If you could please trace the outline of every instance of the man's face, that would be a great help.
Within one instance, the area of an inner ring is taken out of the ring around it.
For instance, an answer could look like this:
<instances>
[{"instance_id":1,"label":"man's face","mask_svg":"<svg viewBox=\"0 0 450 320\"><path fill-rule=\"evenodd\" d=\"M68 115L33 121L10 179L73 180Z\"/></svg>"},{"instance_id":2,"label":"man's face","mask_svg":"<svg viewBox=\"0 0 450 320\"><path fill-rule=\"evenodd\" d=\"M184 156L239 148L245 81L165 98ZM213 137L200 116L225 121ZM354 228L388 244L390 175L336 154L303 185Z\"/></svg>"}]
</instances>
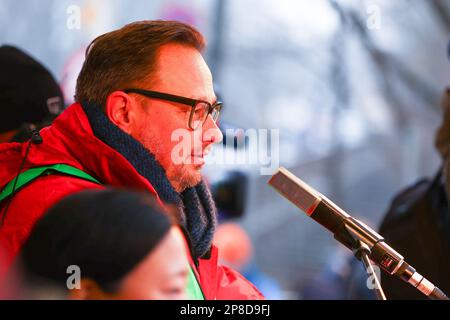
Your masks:
<instances>
[{"instance_id":1,"label":"man's face","mask_svg":"<svg viewBox=\"0 0 450 320\"><path fill-rule=\"evenodd\" d=\"M191 107L187 105L139 96L131 94L135 98L143 102L138 104L139 108L135 121L131 130L131 135L139 141L153 153L166 172L167 177L176 191L180 192L199 183L201 179L200 171L204 163L204 159L214 143L222 141L222 134L213 120L209 115L203 126L196 130L189 129L188 124ZM216 100L213 88L212 75L202 56L196 49L176 44L169 44L161 47L157 64L156 81L150 86L141 86L142 89L153 90L194 99L201 99L213 104ZM188 152L182 154L173 151L179 149L181 144ZM180 138L180 131L185 138Z\"/></svg>"}]
</instances>

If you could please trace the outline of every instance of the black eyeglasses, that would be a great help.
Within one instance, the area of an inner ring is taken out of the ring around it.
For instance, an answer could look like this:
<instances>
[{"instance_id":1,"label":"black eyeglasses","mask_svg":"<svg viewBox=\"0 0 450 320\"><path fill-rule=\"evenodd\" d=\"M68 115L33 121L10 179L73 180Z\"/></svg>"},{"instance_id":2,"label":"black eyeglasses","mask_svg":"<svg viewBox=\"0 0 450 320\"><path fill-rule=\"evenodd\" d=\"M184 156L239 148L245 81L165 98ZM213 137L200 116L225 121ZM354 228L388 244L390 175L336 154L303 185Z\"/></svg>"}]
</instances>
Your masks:
<instances>
[{"instance_id":1,"label":"black eyeglasses","mask_svg":"<svg viewBox=\"0 0 450 320\"><path fill-rule=\"evenodd\" d=\"M195 130L201 127L205 122L209 114L215 122L218 120L222 106L222 102L218 101L213 104L203 100L193 99L175 95L154 91L139 89L129 88L129 89L122 90L126 93L134 93L157 99L179 103L191 106L191 110L189 118L189 129Z\"/></svg>"}]
</instances>

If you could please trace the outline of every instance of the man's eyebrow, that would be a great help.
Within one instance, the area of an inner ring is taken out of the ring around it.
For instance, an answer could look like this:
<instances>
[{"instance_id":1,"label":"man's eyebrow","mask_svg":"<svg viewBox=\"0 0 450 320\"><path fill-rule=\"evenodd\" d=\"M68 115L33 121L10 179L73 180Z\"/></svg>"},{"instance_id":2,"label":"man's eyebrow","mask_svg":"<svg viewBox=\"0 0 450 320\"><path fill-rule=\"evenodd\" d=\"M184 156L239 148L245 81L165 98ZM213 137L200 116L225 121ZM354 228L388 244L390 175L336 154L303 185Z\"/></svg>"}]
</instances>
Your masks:
<instances>
[{"instance_id":1,"label":"man's eyebrow","mask_svg":"<svg viewBox=\"0 0 450 320\"><path fill-rule=\"evenodd\" d=\"M200 100L209 102L208 98L205 96L197 97L199 96L193 96L189 98L196 100ZM218 100L216 96L214 96L214 98L212 102L210 102L212 106L213 105L218 101Z\"/></svg>"}]
</instances>

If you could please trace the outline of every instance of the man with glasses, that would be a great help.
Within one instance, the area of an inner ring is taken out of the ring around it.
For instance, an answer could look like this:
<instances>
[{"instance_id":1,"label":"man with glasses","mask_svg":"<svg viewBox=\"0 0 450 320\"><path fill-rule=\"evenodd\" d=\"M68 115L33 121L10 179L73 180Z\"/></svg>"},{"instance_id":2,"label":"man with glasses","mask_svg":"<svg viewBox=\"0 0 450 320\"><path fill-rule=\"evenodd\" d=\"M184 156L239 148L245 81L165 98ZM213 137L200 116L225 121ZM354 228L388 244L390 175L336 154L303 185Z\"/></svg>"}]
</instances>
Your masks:
<instances>
[{"instance_id":1,"label":"man with glasses","mask_svg":"<svg viewBox=\"0 0 450 320\"><path fill-rule=\"evenodd\" d=\"M204 164L204 159L214 143L220 142L223 137L216 123L222 106L214 94L212 75L201 54L205 45L204 37L195 29L185 24L171 21L141 21L97 37L88 47L84 64L77 80L76 103L71 106L48 128L41 130L40 139L24 144L0 145L0 160L2 164L0 175L0 212L1 216L0 241L12 258L16 255L29 233L31 228L44 211L64 196L88 188L103 188L107 185L148 191L155 194L160 204L175 206L179 222L187 236L191 258L190 297L202 299L259 299L263 298L257 289L234 270L218 265L218 252L212 241L217 220L215 206L208 187L202 179L200 171ZM114 248L111 248L111 263L114 263Z\"/></svg>"}]
</instances>

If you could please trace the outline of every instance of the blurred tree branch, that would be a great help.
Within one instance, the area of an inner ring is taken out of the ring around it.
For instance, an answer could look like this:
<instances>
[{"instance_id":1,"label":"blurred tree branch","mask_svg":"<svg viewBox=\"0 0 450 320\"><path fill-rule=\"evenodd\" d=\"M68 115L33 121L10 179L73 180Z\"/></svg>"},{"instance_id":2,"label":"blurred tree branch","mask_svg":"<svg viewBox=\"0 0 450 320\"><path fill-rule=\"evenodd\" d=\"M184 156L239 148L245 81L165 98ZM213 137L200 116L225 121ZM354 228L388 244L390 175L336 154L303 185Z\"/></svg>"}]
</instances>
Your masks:
<instances>
[{"instance_id":1,"label":"blurred tree branch","mask_svg":"<svg viewBox=\"0 0 450 320\"><path fill-rule=\"evenodd\" d=\"M430 0L427 2L430 7L432 11L439 20L441 22L441 26L444 28L445 32L449 32L450 30L450 13L448 7L445 3L445 1L439 0Z\"/></svg>"},{"instance_id":2,"label":"blurred tree branch","mask_svg":"<svg viewBox=\"0 0 450 320\"><path fill-rule=\"evenodd\" d=\"M437 90L428 85L428 83L407 66L398 58L391 54L382 50L377 47L369 34L368 29L365 24L359 13L350 8L345 8L335 0L329 0L331 7L335 9L340 18L341 22L343 26L350 25L352 26L346 30L353 30L368 54L375 66L374 70L378 72L378 82L388 101L391 105L408 109L410 106L403 105L400 98L394 96L398 95L392 89L392 83L389 83L389 80L396 81L396 77L407 87L411 94L417 97L417 100L422 102L426 108L432 108L439 111L439 102L440 96Z\"/></svg>"}]
</instances>

